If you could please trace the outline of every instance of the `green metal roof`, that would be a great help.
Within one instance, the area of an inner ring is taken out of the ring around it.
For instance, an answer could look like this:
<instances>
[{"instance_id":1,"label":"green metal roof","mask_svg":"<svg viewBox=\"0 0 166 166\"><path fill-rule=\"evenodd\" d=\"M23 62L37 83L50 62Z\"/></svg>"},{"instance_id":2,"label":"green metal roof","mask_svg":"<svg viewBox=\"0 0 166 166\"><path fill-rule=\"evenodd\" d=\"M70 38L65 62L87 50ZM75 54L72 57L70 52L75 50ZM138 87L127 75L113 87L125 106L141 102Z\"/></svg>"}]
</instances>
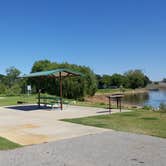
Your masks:
<instances>
[{"instance_id":1,"label":"green metal roof","mask_svg":"<svg viewBox=\"0 0 166 166\"><path fill-rule=\"evenodd\" d=\"M39 72L31 73L27 75L23 75L22 77L24 78L31 77L48 77L46 76L55 77L59 77L60 75L59 76L60 72L62 77L71 76L83 76L83 74L79 72L74 71L69 69L63 68L59 68L61 69L57 69L48 71L43 71Z\"/></svg>"}]
</instances>

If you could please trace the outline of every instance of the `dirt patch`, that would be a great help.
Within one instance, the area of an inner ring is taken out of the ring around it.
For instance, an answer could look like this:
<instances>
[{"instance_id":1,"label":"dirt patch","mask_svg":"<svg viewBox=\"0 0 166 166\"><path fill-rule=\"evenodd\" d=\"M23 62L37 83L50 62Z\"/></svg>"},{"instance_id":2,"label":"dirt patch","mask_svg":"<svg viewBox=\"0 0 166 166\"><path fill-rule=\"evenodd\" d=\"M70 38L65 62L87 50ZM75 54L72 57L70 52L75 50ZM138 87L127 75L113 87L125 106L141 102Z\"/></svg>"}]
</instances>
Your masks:
<instances>
[{"instance_id":1,"label":"dirt patch","mask_svg":"<svg viewBox=\"0 0 166 166\"><path fill-rule=\"evenodd\" d=\"M105 104L108 105L109 102L107 96L109 95L103 94L97 94L91 97L86 97L85 100L87 102L96 104L95 103ZM124 108L130 108L128 109L135 108L141 108L139 106L126 103L125 103L123 99L122 100L122 106L126 107ZM117 105L117 102L114 100L112 100L111 103L114 107L115 106Z\"/></svg>"},{"instance_id":2,"label":"dirt patch","mask_svg":"<svg viewBox=\"0 0 166 166\"><path fill-rule=\"evenodd\" d=\"M48 142L49 138L47 135L37 134L33 134L27 133L29 134L25 134L25 136L20 139L22 140L18 140L19 143L23 145L33 144L37 144L45 142Z\"/></svg>"},{"instance_id":3,"label":"dirt patch","mask_svg":"<svg viewBox=\"0 0 166 166\"><path fill-rule=\"evenodd\" d=\"M25 124L21 126L18 127L23 128L39 128L40 126L32 124Z\"/></svg>"},{"instance_id":4,"label":"dirt patch","mask_svg":"<svg viewBox=\"0 0 166 166\"><path fill-rule=\"evenodd\" d=\"M24 125L19 125L7 127L5 126L4 125L3 130L1 129L2 132L7 131L4 133L11 133L15 132L15 133L23 131L25 129L31 129L38 128L41 126L30 124L22 124Z\"/></svg>"},{"instance_id":5,"label":"dirt patch","mask_svg":"<svg viewBox=\"0 0 166 166\"><path fill-rule=\"evenodd\" d=\"M108 104L108 97L107 99L106 95L96 95L91 97L87 97L86 96L85 101L93 103L101 103Z\"/></svg>"},{"instance_id":6,"label":"dirt patch","mask_svg":"<svg viewBox=\"0 0 166 166\"><path fill-rule=\"evenodd\" d=\"M47 136L48 135L38 134L27 133L23 132L21 135L21 137L18 133L14 133L15 132L11 133L4 133L3 136L8 139L14 141L14 142L19 144L22 145L27 145L38 144L46 142L48 142L51 137Z\"/></svg>"}]
</instances>

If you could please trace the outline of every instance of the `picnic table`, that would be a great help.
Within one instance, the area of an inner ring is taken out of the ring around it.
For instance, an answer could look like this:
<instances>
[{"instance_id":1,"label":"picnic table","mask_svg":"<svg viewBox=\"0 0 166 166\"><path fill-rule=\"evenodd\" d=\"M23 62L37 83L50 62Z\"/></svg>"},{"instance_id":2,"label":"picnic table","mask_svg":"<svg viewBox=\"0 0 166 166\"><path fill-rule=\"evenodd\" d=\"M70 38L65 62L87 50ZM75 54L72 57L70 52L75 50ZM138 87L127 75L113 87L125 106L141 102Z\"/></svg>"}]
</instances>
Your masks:
<instances>
[{"instance_id":1,"label":"picnic table","mask_svg":"<svg viewBox=\"0 0 166 166\"><path fill-rule=\"evenodd\" d=\"M44 106L49 106L53 109L54 108L61 108L61 98L60 97L48 96L40 96L39 100L38 101L39 106L41 106L42 103ZM70 103L66 100L64 100L63 103L67 105Z\"/></svg>"},{"instance_id":2,"label":"picnic table","mask_svg":"<svg viewBox=\"0 0 166 166\"><path fill-rule=\"evenodd\" d=\"M39 103L38 102L39 105L42 104L45 106L51 106L52 110L54 107L60 108L60 104L61 98L59 97L45 96L40 96Z\"/></svg>"}]
</instances>

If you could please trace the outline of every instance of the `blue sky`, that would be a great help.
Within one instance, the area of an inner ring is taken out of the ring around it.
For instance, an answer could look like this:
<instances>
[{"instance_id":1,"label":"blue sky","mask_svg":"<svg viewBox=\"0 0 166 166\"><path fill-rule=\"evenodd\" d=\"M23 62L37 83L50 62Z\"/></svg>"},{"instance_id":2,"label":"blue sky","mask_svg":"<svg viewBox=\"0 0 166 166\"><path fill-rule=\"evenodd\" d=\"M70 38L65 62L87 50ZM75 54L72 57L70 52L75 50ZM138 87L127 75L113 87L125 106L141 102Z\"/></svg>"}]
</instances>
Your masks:
<instances>
[{"instance_id":1,"label":"blue sky","mask_svg":"<svg viewBox=\"0 0 166 166\"><path fill-rule=\"evenodd\" d=\"M126 71L130 69L141 69L153 80L159 80L166 76L166 5L166 1L162 0L58 0L4 0L0 0L0 55L1 59L0 64L0 73L5 73L5 69L10 66L14 66L18 68L24 73L29 73L35 60L47 59L59 62L66 62L89 66L93 69L95 73L102 74L124 73Z\"/></svg>"}]
</instances>

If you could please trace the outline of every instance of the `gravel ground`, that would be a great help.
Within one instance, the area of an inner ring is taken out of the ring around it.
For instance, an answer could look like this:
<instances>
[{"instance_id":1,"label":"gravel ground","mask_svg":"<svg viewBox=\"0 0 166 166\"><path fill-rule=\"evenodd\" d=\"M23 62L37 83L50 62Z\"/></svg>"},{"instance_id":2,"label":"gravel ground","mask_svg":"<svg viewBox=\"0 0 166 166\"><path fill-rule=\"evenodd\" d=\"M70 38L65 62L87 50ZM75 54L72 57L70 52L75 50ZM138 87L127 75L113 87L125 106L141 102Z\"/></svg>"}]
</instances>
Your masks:
<instances>
[{"instance_id":1,"label":"gravel ground","mask_svg":"<svg viewBox=\"0 0 166 166\"><path fill-rule=\"evenodd\" d=\"M19 149L8 151L0 151L0 165L3 166L140 166L166 166L166 139L163 139L149 136L132 134L120 132L112 131L97 134L91 135L70 139L37 145L24 147Z\"/></svg>"}]
</instances>

